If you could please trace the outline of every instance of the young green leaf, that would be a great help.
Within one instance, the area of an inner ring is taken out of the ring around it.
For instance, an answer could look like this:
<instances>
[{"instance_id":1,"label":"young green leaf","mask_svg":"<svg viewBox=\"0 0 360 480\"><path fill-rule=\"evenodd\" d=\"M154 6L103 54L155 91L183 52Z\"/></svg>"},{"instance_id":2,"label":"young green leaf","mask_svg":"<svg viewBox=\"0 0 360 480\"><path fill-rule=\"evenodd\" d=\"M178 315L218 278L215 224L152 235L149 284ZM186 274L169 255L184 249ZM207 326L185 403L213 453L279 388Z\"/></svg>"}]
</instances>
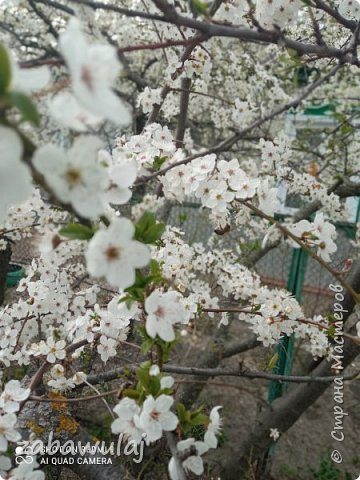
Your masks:
<instances>
[{"instance_id":1,"label":"young green leaf","mask_svg":"<svg viewBox=\"0 0 360 480\"><path fill-rule=\"evenodd\" d=\"M81 224L75 223L71 223L59 230L59 234L68 238L73 239L83 240L87 240L91 239L94 234L94 230L93 229Z\"/></svg>"},{"instance_id":2,"label":"young green leaf","mask_svg":"<svg viewBox=\"0 0 360 480\"><path fill-rule=\"evenodd\" d=\"M191 0L191 3L193 8L197 13L202 15L206 15L208 11L208 4L200 0Z\"/></svg>"},{"instance_id":3,"label":"young green leaf","mask_svg":"<svg viewBox=\"0 0 360 480\"><path fill-rule=\"evenodd\" d=\"M164 232L166 227L163 223L157 223L154 215L149 212L145 212L135 226L135 239L144 243L149 244L153 244L157 242L161 237Z\"/></svg>"},{"instance_id":4,"label":"young green leaf","mask_svg":"<svg viewBox=\"0 0 360 480\"><path fill-rule=\"evenodd\" d=\"M11 105L17 109L22 115L23 120L27 121L31 123L35 126L40 126L40 116L35 105L29 97L22 93L18 92L11 92L5 96Z\"/></svg>"},{"instance_id":5,"label":"young green leaf","mask_svg":"<svg viewBox=\"0 0 360 480\"><path fill-rule=\"evenodd\" d=\"M158 171L165 162L167 159L167 157L155 156L153 164L153 168Z\"/></svg>"}]
</instances>

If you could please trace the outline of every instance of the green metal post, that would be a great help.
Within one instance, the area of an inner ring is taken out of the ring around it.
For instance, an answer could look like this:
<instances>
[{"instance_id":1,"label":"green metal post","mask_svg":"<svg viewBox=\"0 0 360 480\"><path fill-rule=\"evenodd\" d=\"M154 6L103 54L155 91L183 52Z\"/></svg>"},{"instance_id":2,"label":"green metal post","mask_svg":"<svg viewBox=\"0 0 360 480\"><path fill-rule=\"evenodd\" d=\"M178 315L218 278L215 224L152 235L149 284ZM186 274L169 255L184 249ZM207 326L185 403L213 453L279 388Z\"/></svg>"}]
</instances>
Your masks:
<instances>
[{"instance_id":1,"label":"green metal post","mask_svg":"<svg viewBox=\"0 0 360 480\"><path fill-rule=\"evenodd\" d=\"M360 213L360 199L359 197L358 202L356 215L355 222L355 227L356 225L359 221Z\"/></svg>"},{"instance_id":2,"label":"green metal post","mask_svg":"<svg viewBox=\"0 0 360 480\"><path fill-rule=\"evenodd\" d=\"M295 297L299 301L301 300L302 290L306 268L307 258L306 252L301 249L293 249L290 271L287 288ZM273 370L273 373L281 375L287 375L291 374L293 360L294 340L293 336L285 336L279 343L277 349L278 358L277 359L276 365ZM275 399L280 397L287 390L287 382L271 381L269 386L268 395L268 400L271 404Z\"/></svg>"},{"instance_id":3,"label":"green metal post","mask_svg":"<svg viewBox=\"0 0 360 480\"><path fill-rule=\"evenodd\" d=\"M288 281L287 288L295 297L299 301L301 300L302 290L305 275L307 259L307 255L305 251L301 249L293 249L289 276ZM277 354L276 366L272 369L274 374L283 375L290 375L292 370L294 347L294 335L290 336L284 336L279 343L276 350ZM268 390L268 402L271 403L276 399L282 396L285 392L288 386L288 382L275 381L271 381ZM275 440L271 445L262 459L261 468L263 474L266 470L270 468L271 462L269 462L274 454L276 447Z\"/></svg>"}]
</instances>

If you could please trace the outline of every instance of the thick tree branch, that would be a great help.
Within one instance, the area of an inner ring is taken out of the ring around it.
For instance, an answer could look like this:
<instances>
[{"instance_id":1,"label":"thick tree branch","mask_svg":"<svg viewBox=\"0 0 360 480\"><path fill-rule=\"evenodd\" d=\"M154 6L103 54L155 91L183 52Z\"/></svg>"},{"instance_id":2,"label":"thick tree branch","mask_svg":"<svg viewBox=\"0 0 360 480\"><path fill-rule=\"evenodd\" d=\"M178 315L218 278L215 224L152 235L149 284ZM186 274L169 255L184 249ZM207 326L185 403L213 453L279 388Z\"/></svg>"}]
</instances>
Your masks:
<instances>
[{"instance_id":1,"label":"thick tree branch","mask_svg":"<svg viewBox=\"0 0 360 480\"><path fill-rule=\"evenodd\" d=\"M261 118L257 120L249 126L239 131L217 144L210 148L189 156L182 160L171 164L157 172L140 178L138 180L134 185L141 185L159 176L162 176L170 170L177 167L188 163L195 159L209 154L222 152L228 150L246 135L262 125L289 110L298 106L312 93L322 84L329 80L333 76L334 76L343 65L338 64L325 75L314 82L307 88L295 99ZM150 118L148 122L150 123Z\"/></svg>"},{"instance_id":2,"label":"thick tree branch","mask_svg":"<svg viewBox=\"0 0 360 480\"><path fill-rule=\"evenodd\" d=\"M176 147L180 149L183 145L188 110L190 93L191 79L187 78L182 80L181 87L182 89L180 97L180 111L179 113L176 133L175 139L176 137Z\"/></svg>"},{"instance_id":3,"label":"thick tree branch","mask_svg":"<svg viewBox=\"0 0 360 480\"><path fill-rule=\"evenodd\" d=\"M308 44L285 37L283 33L279 30L267 31L258 31L254 29L209 23L180 15L175 10L171 8L164 2L158 2L161 6L164 15L159 15L146 12L136 11L112 4L89 0L76 0L76 3L86 5L95 10L113 11L128 17L140 18L157 21L190 28L196 30L207 37L226 37L240 39L238 40L254 43L266 43L279 44L296 51L300 55L314 55L320 58L337 58L344 62L359 65L357 58L352 55L349 55L348 51L316 44ZM33 0L39 3L43 3L68 12L73 10L56 1L50 0Z\"/></svg>"}]
</instances>

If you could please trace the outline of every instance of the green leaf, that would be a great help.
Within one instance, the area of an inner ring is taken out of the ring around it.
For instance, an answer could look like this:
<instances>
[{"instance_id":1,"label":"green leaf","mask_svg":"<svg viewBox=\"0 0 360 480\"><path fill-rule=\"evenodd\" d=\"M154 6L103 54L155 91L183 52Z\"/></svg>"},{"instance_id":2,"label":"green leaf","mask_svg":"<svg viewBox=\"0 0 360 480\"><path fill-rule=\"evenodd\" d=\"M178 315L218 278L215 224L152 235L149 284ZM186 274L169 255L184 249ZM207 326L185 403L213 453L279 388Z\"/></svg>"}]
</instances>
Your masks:
<instances>
[{"instance_id":1,"label":"green leaf","mask_svg":"<svg viewBox=\"0 0 360 480\"><path fill-rule=\"evenodd\" d=\"M161 389L160 378L157 376L151 376L150 384L149 386L149 390L150 394L156 397Z\"/></svg>"},{"instance_id":2,"label":"green leaf","mask_svg":"<svg viewBox=\"0 0 360 480\"><path fill-rule=\"evenodd\" d=\"M158 171L165 162L167 159L167 157L155 156L153 164L153 168Z\"/></svg>"},{"instance_id":3,"label":"green leaf","mask_svg":"<svg viewBox=\"0 0 360 480\"><path fill-rule=\"evenodd\" d=\"M165 224L159 223L154 225L153 225L145 232L144 239L144 243L151 244L153 244L159 240L165 231L166 227L165 228Z\"/></svg>"},{"instance_id":4,"label":"green leaf","mask_svg":"<svg viewBox=\"0 0 360 480\"><path fill-rule=\"evenodd\" d=\"M145 212L135 226L135 239L142 242L148 244L153 244L160 239L165 230L165 224L157 223L154 214L149 212Z\"/></svg>"},{"instance_id":5,"label":"green leaf","mask_svg":"<svg viewBox=\"0 0 360 480\"><path fill-rule=\"evenodd\" d=\"M40 116L35 105L31 99L22 93L18 92L12 92L8 94L7 93L6 97L13 107L19 110L22 115L23 120L27 121L31 123L35 126L40 126Z\"/></svg>"},{"instance_id":6,"label":"green leaf","mask_svg":"<svg viewBox=\"0 0 360 480\"><path fill-rule=\"evenodd\" d=\"M144 275L138 268L136 271L136 279L134 284L124 290L126 292L126 296L122 297L118 303L125 302L128 307L129 308L133 302L143 302L145 298L146 294L146 288L151 284L159 284L164 282L164 278L162 276L160 263L154 260L151 260L149 265L150 273L149 275Z\"/></svg>"},{"instance_id":7,"label":"green leaf","mask_svg":"<svg viewBox=\"0 0 360 480\"><path fill-rule=\"evenodd\" d=\"M141 349L141 353L146 354L150 351L154 344L155 340L153 339L146 339L142 342Z\"/></svg>"},{"instance_id":8,"label":"green leaf","mask_svg":"<svg viewBox=\"0 0 360 480\"><path fill-rule=\"evenodd\" d=\"M122 392L122 396L124 397L128 397L136 400L137 399L139 398L139 392L133 389L124 389Z\"/></svg>"},{"instance_id":9,"label":"green leaf","mask_svg":"<svg viewBox=\"0 0 360 480\"><path fill-rule=\"evenodd\" d=\"M178 342L180 337L177 334L176 339L170 342L167 342L163 340L158 336L156 336L155 342L161 350L161 358L164 364L168 361L171 350L175 347Z\"/></svg>"},{"instance_id":10,"label":"green leaf","mask_svg":"<svg viewBox=\"0 0 360 480\"><path fill-rule=\"evenodd\" d=\"M209 423L209 418L207 415L201 414L197 414L190 420L190 424L193 426L199 425L203 425L207 426Z\"/></svg>"},{"instance_id":11,"label":"green leaf","mask_svg":"<svg viewBox=\"0 0 360 480\"><path fill-rule=\"evenodd\" d=\"M164 388L160 390L159 394L172 395L173 395L174 391L173 389L169 388ZM360 378L360 373L359 376Z\"/></svg>"},{"instance_id":12,"label":"green leaf","mask_svg":"<svg viewBox=\"0 0 360 480\"><path fill-rule=\"evenodd\" d=\"M163 280L161 266L159 262L153 259L150 262L149 267L152 281L155 282L159 282Z\"/></svg>"},{"instance_id":13,"label":"green leaf","mask_svg":"<svg viewBox=\"0 0 360 480\"><path fill-rule=\"evenodd\" d=\"M5 94L7 90L10 85L11 79L11 65L9 56L7 51L3 44L0 43L0 95Z\"/></svg>"},{"instance_id":14,"label":"green leaf","mask_svg":"<svg viewBox=\"0 0 360 480\"><path fill-rule=\"evenodd\" d=\"M95 233L93 229L86 226L82 224L74 223L70 223L59 231L59 234L68 238L73 239L84 240L88 240L92 238L94 234Z\"/></svg>"},{"instance_id":15,"label":"green leaf","mask_svg":"<svg viewBox=\"0 0 360 480\"><path fill-rule=\"evenodd\" d=\"M191 0L191 3L194 10L198 13L204 15L206 15L208 10L208 4L200 0Z\"/></svg>"},{"instance_id":16,"label":"green leaf","mask_svg":"<svg viewBox=\"0 0 360 480\"><path fill-rule=\"evenodd\" d=\"M276 352L270 359L268 363L268 368L270 369L274 369L277 363L278 359L278 353Z\"/></svg>"},{"instance_id":17,"label":"green leaf","mask_svg":"<svg viewBox=\"0 0 360 480\"><path fill-rule=\"evenodd\" d=\"M181 403L177 403L176 406L176 408L180 422L180 423L184 423L186 420L186 407Z\"/></svg>"},{"instance_id":18,"label":"green leaf","mask_svg":"<svg viewBox=\"0 0 360 480\"><path fill-rule=\"evenodd\" d=\"M135 226L135 239L140 240L145 231L153 225L156 221L154 214L150 212L144 212L144 213L139 220Z\"/></svg>"},{"instance_id":19,"label":"green leaf","mask_svg":"<svg viewBox=\"0 0 360 480\"><path fill-rule=\"evenodd\" d=\"M149 369L143 368L138 368L136 372L136 375L142 387L146 390L148 390L150 384L151 378L149 373Z\"/></svg>"},{"instance_id":20,"label":"green leaf","mask_svg":"<svg viewBox=\"0 0 360 480\"><path fill-rule=\"evenodd\" d=\"M184 223L187 220L188 216L186 213L180 213L178 217L179 217L179 219L180 223Z\"/></svg>"}]
</instances>

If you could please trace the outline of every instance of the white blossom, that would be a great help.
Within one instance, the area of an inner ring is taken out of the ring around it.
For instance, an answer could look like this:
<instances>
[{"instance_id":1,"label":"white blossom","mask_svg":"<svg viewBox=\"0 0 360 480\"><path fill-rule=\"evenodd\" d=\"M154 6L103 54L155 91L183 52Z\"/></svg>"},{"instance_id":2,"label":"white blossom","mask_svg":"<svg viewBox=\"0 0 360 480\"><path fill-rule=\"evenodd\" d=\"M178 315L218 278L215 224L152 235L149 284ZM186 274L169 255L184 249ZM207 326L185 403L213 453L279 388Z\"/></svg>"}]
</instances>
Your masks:
<instances>
[{"instance_id":1,"label":"white blossom","mask_svg":"<svg viewBox=\"0 0 360 480\"><path fill-rule=\"evenodd\" d=\"M148 247L141 243L133 239L135 230L133 225L128 219L122 218L118 218L113 220L109 227L105 230L98 230L90 241L86 255L87 268L89 273L95 277L105 277L108 282L112 285L119 288L126 288L132 285L135 281L135 269L145 267L150 259L150 253Z\"/></svg>"},{"instance_id":2,"label":"white blossom","mask_svg":"<svg viewBox=\"0 0 360 480\"><path fill-rule=\"evenodd\" d=\"M184 471L189 471L199 476L203 474L204 470L203 460L202 460L201 456L208 451L209 447L203 442L197 441L193 438L188 438L177 443L177 449L180 455L190 452L194 449L194 453L187 456L187 457L182 463L182 467L186 470ZM169 473L171 480L179 480L179 476L174 457L173 456L170 460L168 467Z\"/></svg>"},{"instance_id":3,"label":"white blossom","mask_svg":"<svg viewBox=\"0 0 360 480\"><path fill-rule=\"evenodd\" d=\"M6 413L10 413L17 412L20 407L20 402L26 400L30 394L30 388L22 388L20 382L17 380L11 380L6 383L5 387L0 397L0 408Z\"/></svg>"},{"instance_id":4,"label":"white blossom","mask_svg":"<svg viewBox=\"0 0 360 480\"><path fill-rule=\"evenodd\" d=\"M59 200L65 203L71 203L77 213L82 216L88 218L92 218L100 215L104 212L105 206L102 199L102 196L109 185L109 179L106 170L98 161L97 152L101 145L100 141L95 137L88 136L76 139L71 149L65 153L57 147L49 144L42 147L36 151L33 160L35 168L44 176L47 183Z\"/></svg>"},{"instance_id":5,"label":"white blossom","mask_svg":"<svg viewBox=\"0 0 360 480\"><path fill-rule=\"evenodd\" d=\"M271 438L275 441L279 440L280 434L277 428L270 428L270 435L269 433L270 438Z\"/></svg>"},{"instance_id":6,"label":"white blossom","mask_svg":"<svg viewBox=\"0 0 360 480\"><path fill-rule=\"evenodd\" d=\"M105 363L110 359L108 358L114 357L116 354L116 346L117 342L113 339L112 338L108 338L104 335L103 334L100 338L100 342L97 348L98 353L100 354L101 360Z\"/></svg>"},{"instance_id":7,"label":"white blossom","mask_svg":"<svg viewBox=\"0 0 360 480\"><path fill-rule=\"evenodd\" d=\"M142 408L139 419L139 424L146 434L146 442L153 442L162 437L162 431L171 431L175 429L178 423L178 420L175 414L170 411L170 409L174 401L172 397L167 395L162 394L156 399L151 395L148 396L145 401Z\"/></svg>"},{"instance_id":8,"label":"white blossom","mask_svg":"<svg viewBox=\"0 0 360 480\"><path fill-rule=\"evenodd\" d=\"M5 414L0 414L0 452L6 452L8 445L8 441L15 442L19 441L21 438L21 434L14 429L17 421L16 413L7 413Z\"/></svg>"},{"instance_id":9,"label":"white blossom","mask_svg":"<svg viewBox=\"0 0 360 480\"><path fill-rule=\"evenodd\" d=\"M10 206L19 204L25 201L32 193L32 186L30 170L22 161L23 148L22 143L17 133L8 127L0 126L0 188L1 192L0 213L0 226L5 219L6 214Z\"/></svg>"},{"instance_id":10,"label":"white blossom","mask_svg":"<svg viewBox=\"0 0 360 480\"><path fill-rule=\"evenodd\" d=\"M80 23L74 16L69 22L67 26L67 30L61 35L59 41L61 50L71 73L72 89L77 99L83 107L94 115L103 118L111 120L119 125L127 125L130 121L130 117L129 110L120 99L113 91L115 81L121 70L120 64L117 58L115 48L106 44L88 44L84 35L81 30Z\"/></svg>"},{"instance_id":11,"label":"white blossom","mask_svg":"<svg viewBox=\"0 0 360 480\"><path fill-rule=\"evenodd\" d=\"M173 326L175 323L184 322L186 315L184 307L181 301L182 297L180 293L173 291L163 292L159 290L154 290L149 297L146 298L145 303L145 309L147 314L146 321L146 330L149 336L154 338L157 335L165 341L173 341L175 338L175 334Z\"/></svg>"},{"instance_id":12,"label":"white blossom","mask_svg":"<svg viewBox=\"0 0 360 480\"><path fill-rule=\"evenodd\" d=\"M113 433L118 434L123 434L129 441L133 441L137 443L144 439L144 432L140 425L139 415L140 413L140 408L135 401L135 400L128 397L124 397L113 409L118 416L111 424L111 429Z\"/></svg>"},{"instance_id":13,"label":"white blossom","mask_svg":"<svg viewBox=\"0 0 360 480\"><path fill-rule=\"evenodd\" d=\"M218 406L213 408L210 414L210 422L207 428L207 430L204 436L204 441L209 447L210 448L216 448L218 443L217 436L220 430L221 424L221 420L220 416L218 412L219 409L223 407L219 406Z\"/></svg>"}]
</instances>

